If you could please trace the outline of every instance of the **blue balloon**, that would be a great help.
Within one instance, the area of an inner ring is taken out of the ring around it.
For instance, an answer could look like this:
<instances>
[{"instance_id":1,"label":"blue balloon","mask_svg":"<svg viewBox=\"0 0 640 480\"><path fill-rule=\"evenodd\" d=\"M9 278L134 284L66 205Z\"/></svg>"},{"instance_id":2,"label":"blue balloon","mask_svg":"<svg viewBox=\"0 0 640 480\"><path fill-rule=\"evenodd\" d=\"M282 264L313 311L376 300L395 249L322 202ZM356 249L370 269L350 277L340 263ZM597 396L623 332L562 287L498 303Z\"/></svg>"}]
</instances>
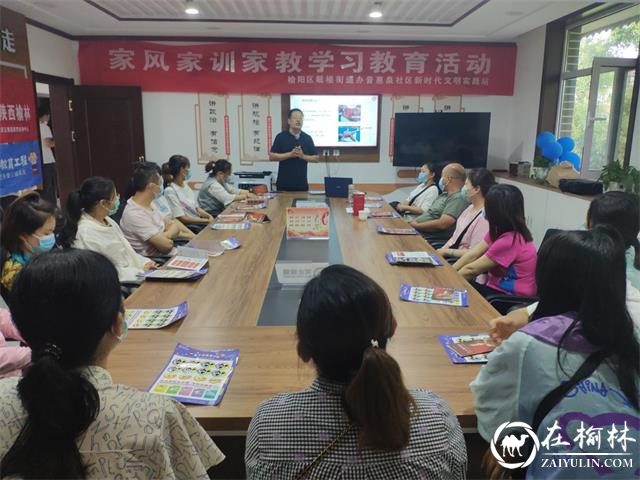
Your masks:
<instances>
[{"instance_id":1,"label":"blue balloon","mask_svg":"<svg viewBox=\"0 0 640 480\"><path fill-rule=\"evenodd\" d=\"M560 156L560 161L565 161L570 162L573 166L575 170L580 171L580 167L581 161L580 156L574 152L566 152Z\"/></svg>"},{"instance_id":2,"label":"blue balloon","mask_svg":"<svg viewBox=\"0 0 640 480\"><path fill-rule=\"evenodd\" d=\"M572 151L575 146L575 142L571 137L565 136L566 137L562 137L558 138L557 142L561 145L563 149L563 153L567 153Z\"/></svg>"},{"instance_id":3,"label":"blue balloon","mask_svg":"<svg viewBox=\"0 0 640 480\"><path fill-rule=\"evenodd\" d=\"M547 144L557 141L555 136L552 132L546 131L542 132L537 136L536 141L536 145L539 149L543 149Z\"/></svg>"},{"instance_id":4,"label":"blue balloon","mask_svg":"<svg viewBox=\"0 0 640 480\"><path fill-rule=\"evenodd\" d=\"M563 150L561 145L558 142L554 141L546 144L542 149L542 153L544 157L550 160L555 160L559 158L563 154Z\"/></svg>"}]
</instances>

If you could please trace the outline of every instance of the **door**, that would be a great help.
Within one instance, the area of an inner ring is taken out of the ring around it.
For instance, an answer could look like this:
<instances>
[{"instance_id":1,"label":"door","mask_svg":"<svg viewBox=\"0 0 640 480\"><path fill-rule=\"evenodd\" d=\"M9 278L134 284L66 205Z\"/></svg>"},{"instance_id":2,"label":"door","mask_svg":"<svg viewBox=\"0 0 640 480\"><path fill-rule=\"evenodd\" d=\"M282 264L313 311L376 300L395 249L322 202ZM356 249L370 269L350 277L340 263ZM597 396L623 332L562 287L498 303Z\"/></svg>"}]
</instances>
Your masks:
<instances>
[{"instance_id":1,"label":"door","mask_svg":"<svg viewBox=\"0 0 640 480\"><path fill-rule=\"evenodd\" d=\"M89 176L103 176L113 180L118 191L122 194L128 181L132 177L134 163L145 158L141 92L140 87L122 87L78 86L71 89L73 128L73 138L76 149L76 180L77 184Z\"/></svg>"},{"instance_id":2,"label":"door","mask_svg":"<svg viewBox=\"0 0 640 480\"><path fill-rule=\"evenodd\" d=\"M589 96L583 154L583 175L592 178L598 178L603 167L614 160L623 163L627 141L631 141L628 136L632 94L634 84L636 63L634 59L600 58L595 58L593 62Z\"/></svg>"}]
</instances>

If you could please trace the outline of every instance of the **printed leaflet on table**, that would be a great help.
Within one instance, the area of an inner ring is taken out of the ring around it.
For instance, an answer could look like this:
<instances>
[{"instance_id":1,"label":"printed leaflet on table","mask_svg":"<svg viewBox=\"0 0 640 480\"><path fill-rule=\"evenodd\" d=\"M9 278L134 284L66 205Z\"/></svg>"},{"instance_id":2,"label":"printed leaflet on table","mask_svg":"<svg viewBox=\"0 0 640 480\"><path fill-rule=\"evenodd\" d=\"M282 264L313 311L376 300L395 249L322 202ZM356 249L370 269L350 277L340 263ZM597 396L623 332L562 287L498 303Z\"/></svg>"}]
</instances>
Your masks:
<instances>
[{"instance_id":1,"label":"printed leaflet on table","mask_svg":"<svg viewBox=\"0 0 640 480\"><path fill-rule=\"evenodd\" d=\"M442 261L437 256L429 254L428 252L416 251L391 251L393 252L386 253L385 256L388 262L393 265L425 265L442 266Z\"/></svg>"},{"instance_id":2,"label":"printed leaflet on table","mask_svg":"<svg viewBox=\"0 0 640 480\"><path fill-rule=\"evenodd\" d=\"M380 225L376 223L376 231L381 234L400 235L417 235L418 231L412 228L387 228Z\"/></svg>"},{"instance_id":3,"label":"printed leaflet on table","mask_svg":"<svg viewBox=\"0 0 640 480\"><path fill-rule=\"evenodd\" d=\"M487 363L487 355L497 346L491 341L489 334L468 334L466 335L438 336L439 339L445 351L453 363L457 364L472 363Z\"/></svg>"},{"instance_id":4,"label":"printed leaflet on table","mask_svg":"<svg viewBox=\"0 0 640 480\"><path fill-rule=\"evenodd\" d=\"M221 401L238 362L240 351L236 349L232 350L208 351L200 350L178 343L170 359L149 389L150 392L171 397L183 403L210 405L218 405Z\"/></svg>"},{"instance_id":5,"label":"printed leaflet on table","mask_svg":"<svg viewBox=\"0 0 640 480\"><path fill-rule=\"evenodd\" d=\"M157 329L165 327L185 317L188 312L188 308L187 301L173 307L163 308L137 309L125 309L125 320L129 329Z\"/></svg>"},{"instance_id":6,"label":"printed leaflet on table","mask_svg":"<svg viewBox=\"0 0 640 480\"><path fill-rule=\"evenodd\" d=\"M450 288L432 287L425 287L413 286L403 283L400 289L400 298L405 301L416 303L422 303L462 307L468 307L468 298L467 291L459 290L455 290Z\"/></svg>"},{"instance_id":7,"label":"printed leaflet on table","mask_svg":"<svg viewBox=\"0 0 640 480\"><path fill-rule=\"evenodd\" d=\"M209 251L183 246L177 247L177 254L166 263L164 267L169 268L193 271L199 271L208 263Z\"/></svg>"}]
</instances>

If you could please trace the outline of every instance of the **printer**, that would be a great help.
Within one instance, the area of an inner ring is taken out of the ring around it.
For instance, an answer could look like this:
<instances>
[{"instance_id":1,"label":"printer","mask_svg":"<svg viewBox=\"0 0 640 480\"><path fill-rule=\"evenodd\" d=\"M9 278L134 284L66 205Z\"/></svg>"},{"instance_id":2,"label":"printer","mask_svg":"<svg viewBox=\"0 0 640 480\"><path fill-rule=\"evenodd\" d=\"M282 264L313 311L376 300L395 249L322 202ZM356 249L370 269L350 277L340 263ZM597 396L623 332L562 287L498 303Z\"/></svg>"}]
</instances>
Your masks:
<instances>
[{"instance_id":1,"label":"printer","mask_svg":"<svg viewBox=\"0 0 640 480\"><path fill-rule=\"evenodd\" d=\"M230 179L237 188L248 190L259 185L263 185L267 187L268 191L272 191L273 181L273 176L271 171L260 171L256 172L242 171L237 171L232 174Z\"/></svg>"}]
</instances>

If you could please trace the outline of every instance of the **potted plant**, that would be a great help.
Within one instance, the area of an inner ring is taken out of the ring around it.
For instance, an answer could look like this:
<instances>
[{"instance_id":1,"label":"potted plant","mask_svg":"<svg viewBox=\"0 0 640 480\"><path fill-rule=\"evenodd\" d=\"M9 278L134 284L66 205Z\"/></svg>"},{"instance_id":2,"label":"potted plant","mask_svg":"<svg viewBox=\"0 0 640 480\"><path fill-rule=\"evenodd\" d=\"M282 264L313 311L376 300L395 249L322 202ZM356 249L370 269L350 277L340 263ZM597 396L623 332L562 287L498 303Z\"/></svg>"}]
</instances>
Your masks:
<instances>
[{"instance_id":1,"label":"potted plant","mask_svg":"<svg viewBox=\"0 0 640 480\"><path fill-rule=\"evenodd\" d=\"M536 153L534 157L533 167L531 168L531 172L530 177L535 180L541 183L545 181L552 163L552 161L545 157L543 155L540 149L536 148Z\"/></svg>"},{"instance_id":2,"label":"potted plant","mask_svg":"<svg viewBox=\"0 0 640 480\"><path fill-rule=\"evenodd\" d=\"M599 179L603 184L605 191L624 191L639 194L640 192L640 171L630 165L625 167L618 162L614 161L604 166Z\"/></svg>"}]
</instances>

